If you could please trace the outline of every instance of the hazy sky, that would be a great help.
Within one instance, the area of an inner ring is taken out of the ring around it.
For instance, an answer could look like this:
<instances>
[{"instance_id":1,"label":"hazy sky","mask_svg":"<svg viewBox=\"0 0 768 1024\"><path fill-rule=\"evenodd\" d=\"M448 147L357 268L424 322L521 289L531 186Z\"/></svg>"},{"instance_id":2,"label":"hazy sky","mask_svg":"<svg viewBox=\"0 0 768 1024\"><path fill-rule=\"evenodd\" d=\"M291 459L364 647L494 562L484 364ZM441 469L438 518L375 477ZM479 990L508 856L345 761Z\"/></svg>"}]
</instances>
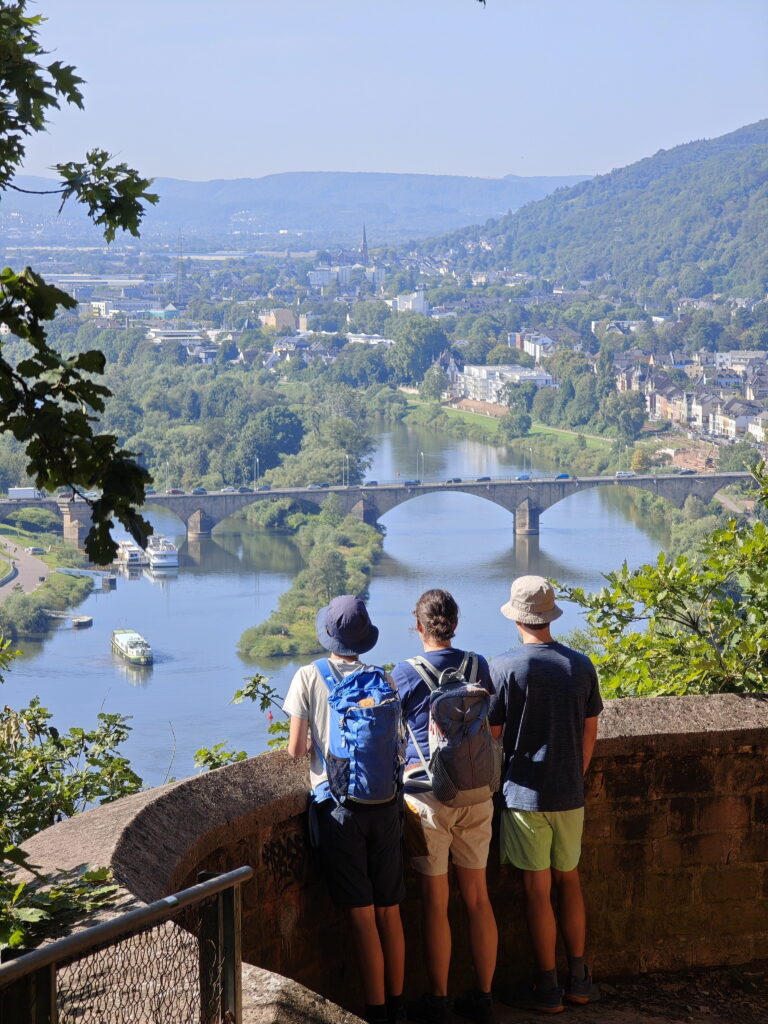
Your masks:
<instances>
[{"instance_id":1,"label":"hazy sky","mask_svg":"<svg viewBox=\"0 0 768 1024\"><path fill-rule=\"evenodd\" d=\"M58 59L75 64L85 80L85 112L59 112L48 135L30 144L25 172L44 175L51 164L81 157L88 147L102 146L148 175L195 179L250 177L290 170L391 171L493 176L605 172L683 142L722 134L768 115L768 1L760 0L487 0L486 8L471 0L100 0L46 0L30 8L48 16L42 38Z\"/></svg>"}]
</instances>

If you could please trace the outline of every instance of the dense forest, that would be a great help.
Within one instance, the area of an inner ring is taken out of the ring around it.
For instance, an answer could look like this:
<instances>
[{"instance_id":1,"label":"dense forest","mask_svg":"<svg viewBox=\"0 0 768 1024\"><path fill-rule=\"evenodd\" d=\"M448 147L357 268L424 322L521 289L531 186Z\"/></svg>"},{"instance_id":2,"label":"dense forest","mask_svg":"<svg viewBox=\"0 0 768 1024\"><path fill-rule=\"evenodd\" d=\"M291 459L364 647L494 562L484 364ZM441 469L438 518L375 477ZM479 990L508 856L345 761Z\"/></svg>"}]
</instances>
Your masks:
<instances>
[{"instance_id":1,"label":"dense forest","mask_svg":"<svg viewBox=\"0 0 768 1024\"><path fill-rule=\"evenodd\" d=\"M768 276L768 119L718 138L687 143L556 193L479 228L467 228L431 242L425 249L436 254L454 250L473 268L507 267L572 283L606 276L623 291L631 291L650 301L660 301L671 288L682 296L696 297L714 292L759 296L765 293Z\"/></svg>"}]
</instances>

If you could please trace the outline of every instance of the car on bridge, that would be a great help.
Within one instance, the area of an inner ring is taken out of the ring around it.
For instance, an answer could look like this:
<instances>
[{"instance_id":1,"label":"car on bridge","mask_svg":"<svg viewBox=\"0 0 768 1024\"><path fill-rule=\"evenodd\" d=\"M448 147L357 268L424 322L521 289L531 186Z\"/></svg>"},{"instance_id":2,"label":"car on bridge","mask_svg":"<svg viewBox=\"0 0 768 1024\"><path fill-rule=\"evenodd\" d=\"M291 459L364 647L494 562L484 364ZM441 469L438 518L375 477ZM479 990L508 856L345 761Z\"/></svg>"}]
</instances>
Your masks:
<instances>
[{"instance_id":1,"label":"car on bridge","mask_svg":"<svg viewBox=\"0 0 768 1024\"><path fill-rule=\"evenodd\" d=\"M480 476L476 478L476 482L489 482L491 481L491 477L489 476Z\"/></svg>"},{"instance_id":2,"label":"car on bridge","mask_svg":"<svg viewBox=\"0 0 768 1024\"><path fill-rule=\"evenodd\" d=\"M170 488L165 492L170 495L180 495L185 494L183 490L179 488Z\"/></svg>"},{"instance_id":3,"label":"car on bridge","mask_svg":"<svg viewBox=\"0 0 768 1024\"><path fill-rule=\"evenodd\" d=\"M615 479L625 479L632 478L636 476L635 472L631 470L620 470L615 472Z\"/></svg>"},{"instance_id":4,"label":"car on bridge","mask_svg":"<svg viewBox=\"0 0 768 1024\"><path fill-rule=\"evenodd\" d=\"M311 490L317 490L322 489L322 484L311 483L307 485L306 484L306 489Z\"/></svg>"},{"instance_id":5,"label":"car on bridge","mask_svg":"<svg viewBox=\"0 0 768 1024\"><path fill-rule=\"evenodd\" d=\"M531 475L528 473L523 473L515 476L514 480L521 481L526 481L531 479Z\"/></svg>"},{"instance_id":6,"label":"car on bridge","mask_svg":"<svg viewBox=\"0 0 768 1024\"><path fill-rule=\"evenodd\" d=\"M219 493L236 493L236 489L233 485L228 485L221 488Z\"/></svg>"},{"instance_id":7,"label":"car on bridge","mask_svg":"<svg viewBox=\"0 0 768 1024\"><path fill-rule=\"evenodd\" d=\"M380 485L379 484L377 480L369 480L365 481L364 486L368 487L372 487Z\"/></svg>"},{"instance_id":8,"label":"car on bridge","mask_svg":"<svg viewBox=\"0 0 768 1024\"><path fill-rule=\"evenodd\" d=\"M200 487L194 487L191 492L194 495L203 495L207 494L207 489Z\"/></svg>"},{"instance_id":9,"label":"car on bridge","mask_svg":"<svg viewBox=\"0 0 768 1024\"><path fill-rule=\"evenodd\" d=\"M246 486L241 486L237 488L237 492L242 494L247 493L254 493L253 488Z\"/></svg>"},{"instance_id":10,"label":"car on bridge","mask_svg":"<svg viewBox=\"0 0 768 1024\"><path fill-rule=\"evenodd\" d=\"M558 474L553 478L556 480L566 480L570 479L570 475L567 473L560 473L562 474Z\"/></svg>"},{"instance_id":11,"label":"car on bridge","mask_svg":"<svg viewBox=\"0 0 768 1024\"><path fill-rule=\"evenodd\" d=\"M270 484L264 484L257 487L256 490L260 492L269 491L272 489Z\"/></svg>"}]
</instances>

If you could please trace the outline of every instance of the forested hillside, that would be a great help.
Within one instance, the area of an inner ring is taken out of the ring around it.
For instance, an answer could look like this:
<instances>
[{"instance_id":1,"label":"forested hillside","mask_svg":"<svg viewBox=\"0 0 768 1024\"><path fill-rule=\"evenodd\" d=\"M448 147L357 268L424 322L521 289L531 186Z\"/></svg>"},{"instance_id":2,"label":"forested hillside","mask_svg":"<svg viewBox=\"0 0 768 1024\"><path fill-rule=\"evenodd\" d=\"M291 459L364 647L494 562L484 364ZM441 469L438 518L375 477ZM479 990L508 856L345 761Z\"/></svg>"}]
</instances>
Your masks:
<instances>
[{"instance_id":1,"label":"forested hillside","mask_svg":"<svg viewBox=\"0 0 768 1024\"><path fill-rule=\"evenodd\" d=\"M479 268L507 267L572 283L608 274L621 291L645 292L649 299L661 298L674 288L679 295L696 297L718 291L761 297L768 282L768 119L721 137L682 145L556 193L482 227L465 229L432 242L427 248L433 252L460 251L468 265Z\"/></svg>"}]
</instances>

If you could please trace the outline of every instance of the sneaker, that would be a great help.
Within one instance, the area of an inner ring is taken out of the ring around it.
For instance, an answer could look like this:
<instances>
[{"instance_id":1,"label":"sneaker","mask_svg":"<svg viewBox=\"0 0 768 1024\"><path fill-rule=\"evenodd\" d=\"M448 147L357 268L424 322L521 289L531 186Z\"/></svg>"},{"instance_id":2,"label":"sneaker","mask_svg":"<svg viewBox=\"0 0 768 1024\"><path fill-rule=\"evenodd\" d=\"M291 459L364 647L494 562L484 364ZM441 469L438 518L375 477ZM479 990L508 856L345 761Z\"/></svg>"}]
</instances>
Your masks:
<instances>
[{"instance_id":1,"label":"sneaker","mask_svg":"<svg viewBox=\"0 0 768 1024\"><path fill-rule=\"evenodd\" d=\"M409 1021L419 1022L419 1024L451 1024L451 1017L449 1004L447 996L435 996L429 993L425 993L417 1001L407 1004L406 1009L407 1017Z\"/></svg>"},{"instance_id":2,"label":"sneaker","mask_svg":"<svg viewBox=\"0 0 768 1024\"><path fill-rule=\"evenodd\" d=\"M562 1012L565 1008L563 1004L563 989L559 986L549 989L541 988L535 984L516 986L503 992L500 996L501 1001L507 1005L520 1009L537 1011L552 1014Z\"/></svg>"},{"instance_id":3,"label":"sneaker","mask_svg":"<svg viewBox=\"0 0 768 1024\"><path fill-rule=\"evenodd\" d=\"M402 997L393 998L388 996L386 1002L388 1018L388 1024L398 1024L407 1020L407 1016L405 1006Z\"/></svg>"},{"instance_id":4,"label":"sneaker","mask_svg":"<svg viewBox=\"0 0 768 1024\"><path fill-rule=\"evenodd\" d=\"M484 993L475 987L463 995L456 998L453 1005L454 1010L458 1015L474 1021L478 1024L495 1024L495 1017L491 993Z\"/></svg>"},{"instance_id":5,"label":"sneaker","mask_svg":"<svg viewBox=\"0 0 768 1024\"><path fill-rule=\"evenodd\" d=\"M581 980L572 974L568 979L565 989L565 1000L570 1003L584 1005L593 1002L599 1001L601 997L600 989L593 983L592 978L586 966L584 976Z\"/></svg>"}]
</instances>

